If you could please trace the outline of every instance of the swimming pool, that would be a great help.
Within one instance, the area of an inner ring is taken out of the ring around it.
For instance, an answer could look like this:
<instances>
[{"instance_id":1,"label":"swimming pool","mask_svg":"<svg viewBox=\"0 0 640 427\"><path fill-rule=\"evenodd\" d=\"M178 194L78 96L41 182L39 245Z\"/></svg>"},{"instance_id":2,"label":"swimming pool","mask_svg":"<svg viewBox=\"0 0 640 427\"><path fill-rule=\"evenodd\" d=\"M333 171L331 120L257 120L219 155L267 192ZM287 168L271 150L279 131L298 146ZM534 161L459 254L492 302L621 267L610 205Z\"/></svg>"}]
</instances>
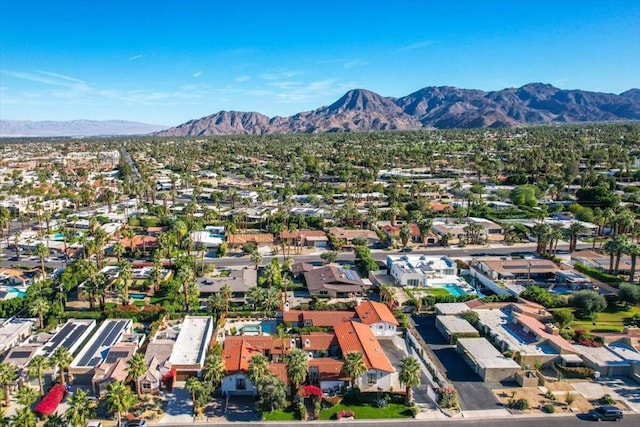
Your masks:
<instances>
[{"instance_id":1,"label":"swimming pool","mask_svg":"<svg viewBox=\"0 0 640 427\"><path fill-rule=\"evenodd\" d=\"M57 232L52 235L53 240L59 241L63 241L64 239L64 235L61 233ZM80 232L76 232L75 237L77 238L81 237L81 233Z\"/></svg>"},{"instance_id":2,"label":"swimming pool","mask_svg":"<svg viewBox=\"0 0 640 427\"><path fill-rule=\"evenodd\" d=\"M17 298L23 298L25 294L25 292L19 289L14 287L15 288L9 288L8 287L7 292L11 293L15 293L17 294Z\"/></svg>"},{"instance_id":3,"label":"swimming pool","mask_svg":"<svg viewBox=\"0 0 640 427\"><path fill-rule=\"evenodd\" d=\"M134 293L130 293L129 296L132 299L141 300L145 298L146 298L147 295L145 294Z\"/></svg>"},{"instance_id":4,"label":"swimming pool","mask_svg":"<svg viewBox=\"0 0 640 427\"><path fill-rule=\"evenodd\" d=\"M462 296L468 294L461 287L455 284L446 284L442 286L442 287L448 291L452 296Z\"/></svg>"}]
</instances>

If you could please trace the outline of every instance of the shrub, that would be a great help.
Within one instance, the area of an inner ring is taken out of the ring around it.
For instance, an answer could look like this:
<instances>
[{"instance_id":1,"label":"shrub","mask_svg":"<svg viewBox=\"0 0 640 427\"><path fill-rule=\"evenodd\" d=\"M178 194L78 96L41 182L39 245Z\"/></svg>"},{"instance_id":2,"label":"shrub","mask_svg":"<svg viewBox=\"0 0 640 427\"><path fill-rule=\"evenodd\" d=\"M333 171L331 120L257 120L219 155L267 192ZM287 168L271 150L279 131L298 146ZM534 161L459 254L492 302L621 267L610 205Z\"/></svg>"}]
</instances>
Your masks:
<instances>
[{"instance_id":1,"label":"shrub","mask_svg":"<svg viewBox=\"0 0 640 427\"><path fill-rule=\"evenodd\" d=\"M555 407L554 405L549 403L550 404L545 404L542 408L542 410L546 413L554 413L555 411Z\"/></svg>"},{"instance_id":2,"label":"shrub","mask_svg":"<svg viewBox=\"0 0 640 427\"><path fill-rule=\"evenodd\" d=\"M608 394L605 394L599 399L599 403L605 405L612 405L616 403L614 399Z\"/></svg>"},{"instance_id":3,"label":"shrub","mask_svg":"<svg viewBox=\"0 0 640 427\"><path fill-rule=\"evenodd\" d=\"M510 399L508 404L508 408L520 411L524 411L525 410L530 409L530 405L527 399L521 398L521 399L514 400L516 399Z\"/></svg>"},{"instance_id":4,"label":"shrub","mask_svg":"<svg viewBox=\"0 0 640 427\"><path fill-rule=\"evenodd\" d=\"M570 379L579 379L592 378L595 372L593 369L585 367L565 367L556 363L555 367L565 378Z\"/></svg>"},{"instance_id":5,"label":"shrub","mask_svg":"<svg viewBox=\"0 0 640 427\"><path fill-rule=\"evenodd\" d=\"M572 405L575 401L576 400L576 396L570 392L567 392L565 396L565 402L568 406Z\"/></svg>"},{"instance_id":6,"label":"shrub","mask_svg":"<svg viewBox=\"0 0 640 427\"><path fill-rule=\"evenodd\" d=\"M549 390L545 393L544 397L547 399L554 401L557 399L551 390Z\"/></svg>"},{"instance_id":7,"label":"shrub","mask_svg":"<svg viewBox=\"0 0 640 427\"><path fill-rule=\"evenodd\" d=\"M336 418L339 420L346 418L354 418L355 420L355 413L352 411L344 410L342 410L336 413Z\"/></svg>"}]
</instances>

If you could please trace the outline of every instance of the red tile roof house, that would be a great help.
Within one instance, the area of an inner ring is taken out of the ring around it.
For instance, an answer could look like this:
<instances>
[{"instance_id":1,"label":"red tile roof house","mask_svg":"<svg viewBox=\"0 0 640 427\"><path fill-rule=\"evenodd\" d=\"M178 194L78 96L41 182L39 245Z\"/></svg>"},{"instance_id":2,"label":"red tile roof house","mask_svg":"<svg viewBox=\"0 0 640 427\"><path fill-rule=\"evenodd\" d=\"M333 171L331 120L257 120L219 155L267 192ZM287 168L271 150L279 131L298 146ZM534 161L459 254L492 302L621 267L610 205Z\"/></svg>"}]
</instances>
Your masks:
<instances>
[{"instance_id":1,"label":"red tile roof house","mask_svg":"<svg viewBox=\"0 0 640 427\"><path fill-rule=\"evenodd\" d=\"M333 327L336 323L340 323L354 319L355 313L351 311L313 311L291 310L283 312L283 322L290 324L293 327L303 327L308 326L325 327L329 328Z\"/></svg>"},{"instance_id":2,"label":"red tile roof house","mask_svg":"<svg viewBox=\"0 0 640 427\"><path fill-rule=\"evenodd\" d=\"M398 379L398 375L369 326L355 321L351 321L334 325L336 336L344 357L348 352L358 352L363 354L363 360L368 370L355 381L361 391L378 391L381 389L388 392L392 389L399 390L400 386Z\"/></svg>"},{"instance_id":3,"label":"red tile roof house","mask_svg":"<svg viewBox=\"0 0 640 427\"><path fill-rule=\"evenodd\" d=\"M360 322L370 327L375 336L392 336L396 335L396 329L400 324L386 305L378 302L368 300L359 303L355 308L357 314Z\"/></svg>"}]
</instances>

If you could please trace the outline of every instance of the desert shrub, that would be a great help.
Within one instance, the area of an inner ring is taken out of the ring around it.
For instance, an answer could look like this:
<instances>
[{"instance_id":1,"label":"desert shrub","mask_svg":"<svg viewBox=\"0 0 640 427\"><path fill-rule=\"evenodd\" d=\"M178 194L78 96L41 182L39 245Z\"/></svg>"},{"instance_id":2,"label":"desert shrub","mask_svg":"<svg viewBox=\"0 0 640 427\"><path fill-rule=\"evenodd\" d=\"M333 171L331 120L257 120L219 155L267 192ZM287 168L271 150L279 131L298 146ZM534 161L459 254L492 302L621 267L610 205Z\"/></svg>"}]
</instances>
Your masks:
<instances>
[{"instance_id":1,"label":"desert shrub","mask_svg":"<svg viewBox=\"0 0 640 427\"><path fill-rule=\"evenodd\" d=\"M353 411L343 410L336 413L336 418L339 420L346 418L355 418L355 414Z\"/></svg>"},{"instance_id":2,"label":"desert shrub","mask_svg":"<svg viewBox=\"0 0 640 427\"><path fill-rule=\"evenodd\" d=\"M566 367L556 364L555 367L565 378L570 379L579 379L592 378L595 372L593 369L585 367Z\"/></svg>"},{"instance_id":3,"label":"desert shrub","mask_svg":"<svg viewBox=\"0 0 640 427\"><path fill-rule=\"evenodd\" d=\"M530 409L530 405L527 399L521 398L521 399L514 400L516 399L510 399L507 406L511 409L522 411L529 409Z\"/></svg>"},{"instance_id":4,"label":"desert shrub","mask_svg":"<svg viewBox=\"0 0 640 427\"><path fill-rule=\"evenodd\" d=\"M555 406L552 404L548 403L543 406L542 409L545 413L554 413L555 411Z\"/></svg>"},{"instance_id":5,"label":"desert shrub","mask_svg":"<svg viewBox=\"0 0 640 427\"><path fill-rule=\"evenodd\" d=\"M615 404L615 400L608 394L605 394L599 399L599 403L605 405L610 405Z\"/></svg>"}]
</instances>

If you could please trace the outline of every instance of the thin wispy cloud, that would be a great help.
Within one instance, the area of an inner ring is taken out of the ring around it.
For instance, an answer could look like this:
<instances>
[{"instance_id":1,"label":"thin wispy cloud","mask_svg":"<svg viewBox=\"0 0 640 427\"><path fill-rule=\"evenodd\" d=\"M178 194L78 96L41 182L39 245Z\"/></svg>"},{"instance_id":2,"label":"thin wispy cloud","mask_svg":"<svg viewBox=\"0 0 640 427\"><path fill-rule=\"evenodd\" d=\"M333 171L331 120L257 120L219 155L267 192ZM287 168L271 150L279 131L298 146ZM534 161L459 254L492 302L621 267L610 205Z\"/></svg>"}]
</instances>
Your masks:
<instances>
[{"instance_id":1,"label":"thin wispy cloud","mask_svg":"<svg viewBox=\"0 0 640 427\"><path fill-rule=\"evenodd\" d=\"M278 80L287 79L301 74L301 72L297 71L275 71L277 72L273 72L265 73L261 74L260 77L265 80Z\"/></svg>"},{"instance_id":2,"label":"thin wispy cloud","mask_svg":"<svg viewBox=\"0 0 640 427\"><path fill-rule=\"evenodd\" d=\"M0 70L0 73L17 79L23 80L54 86L59 86L79 88L83 88L88 85L83 80L60 74L46 71L26 72L6 70Z\"/></svg>"},{"instance_id":3,"label":"thin wispy cloud","mask_svg":"<svg viewBox=\"0 0 640 427\"><path fill-rule=\"evenodd\" d=\"M194 78L197 78L201 76L203 72L200 70L198 71L196 71L193 75Z\"/></svg>"},{"instance_id":4,"label":"thin wispy cloud","mask_svg":"<svg viewBox=\"0 0 640 427\"><path fill-rule=\"evenodd\" d=\"M139 54L140 55L136 55L132 56L127 60L132 61L139 59L143 57L143 55Z\"/></svg>"},{"instance_id":5,"label":"thin wispy cloud","mask_svg":"<svg viewBox=\"0 0 640 427\"><path fill-rule=\"evenodd\" d=\"M397 52L403 52L420 49L430 46L436 43L434 40L424 40L422 41L417 42L407 45L403 46L397 49Z\"/></svg>"},{"instance_id":6,"label":"thin wispy cloud","mask_svg":"<svg viewBox=\"0 0 640 427\"><path fill-rule=\"evenodd\" d=\"M367 65L369 62L365 60L360 59L357 59L349 61L343 63L343 67L346 69L349 69Z\"/></svg>"},{"instance_id":7,"label":"thin wispy cloud","mask_svg":"<svg viewBox=\"0 0 640 427\"><path fill-rule=\"evenodd\" d=\"M245 82L251 80L251 77L246 75L241 75L243 76L236 76L238 77L234 78L234 81L240 83Z\"/></svg>"}]
</instances>

